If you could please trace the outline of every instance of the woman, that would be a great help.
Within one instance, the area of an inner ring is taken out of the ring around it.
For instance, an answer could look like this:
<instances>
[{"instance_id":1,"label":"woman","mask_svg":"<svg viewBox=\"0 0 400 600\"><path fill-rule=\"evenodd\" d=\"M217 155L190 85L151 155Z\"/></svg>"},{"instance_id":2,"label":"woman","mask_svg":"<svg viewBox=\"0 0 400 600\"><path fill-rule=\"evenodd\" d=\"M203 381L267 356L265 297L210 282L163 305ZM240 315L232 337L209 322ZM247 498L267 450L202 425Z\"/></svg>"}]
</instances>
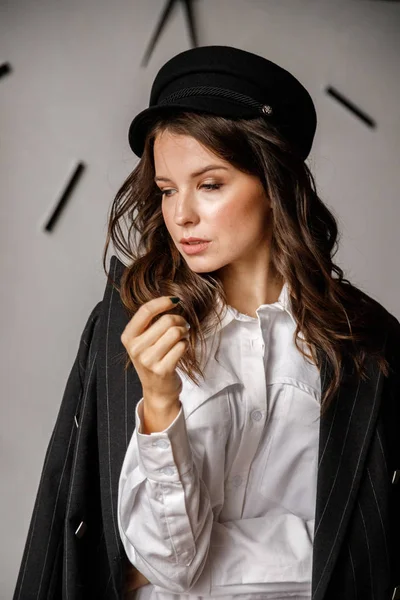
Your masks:
<instances>
[{"instance_id":1,"label":"woman","mask_svg":"<svg viewBox=\"0 0 400 600\"><path fill-rule=\"evenodd\" d=\"M120 195L126 202L116 209L115 219L137 208L135 227L141 234L140 256L123 283L122 298L133 315L121 338L144 388L135 415L136 428L126 452L119 483L118 524L126 555L134 566L130 587L136 598L174 598L178 595L277 598L308 598L322 596L338 556L340 539L352 533L342 523L351 509L362 522L354 526L357 541L344 543L340 561L346 561L344 580L330 584L338 597L388 597L393 587L389 566L395 555L384 538L385 556L373 558L371 548L382 542L386 505L374 496L362 506L354 493L348 509L351 490L346 478L360 476L354 457L360 462L363 450L353 439L350 427L356 407L355 381L364 382L363 359L377 360L380 386L389 369L382 350L386 336L381 308L350 284L330 258L337 236L335 219L317 196L312 176L304 162L310 149L316 126L315 108L307 91L292 75L262 58L234 48L210 47L183 52L164 65L153 84L149 108L136 117L130 128L131 147L142 159ZM340 448L333 445L332 436L319 445L319 410L326 411L339 391L350 421L343 415ZM321 362L314 349L326 352L334 374L321 402ZM200 345L203 331L219 333L218 356L207 335L207 366L201 371ZM316 530L323 535L313 564L313 540ZM207 242L194 247L180 242L191 235ZM331 470L322 476L316 508L318 466ZM364 397L358 407L370 419L372 414ZM182 299L175 310L169 297L175 295ZM215 307L228 309L221 322ZM342 450L337 463L328 455ZM345 395L345 385L354 375L352 386ZM368 510L376 525L365 522Z\"/></svg>"},{"instance_id":2,"label":"woman","mask_svg":"<svg viewBox=\"0 0 400 600\"><path fill-rule=\"evenodd\" d=\"M400 534L400 463L399 424L400 322L383 307L344 278L342 270L331 261L338 234L335 219L317 195L313 178L306 164L316 129L315 107L307 91L290 73L260 56L235 48L211 45L182 52L163 65L153 83L149 107L132 120L129 135L131 148L141 159L118 193L113 206L103 261L110 241L130 259L127 268L113 255L105 295L88 318L47 454L14 598L147 598L165 600L181 596L200 597L333 600L358 598L379 600L400 597L400 565L395 543ZM208 242L198 247L180 242L192 235ZM132 230L140 232L139 243L133 250ZM119 227L121 218L129 220L128 234Z\"/></svg>"}]
</instances>

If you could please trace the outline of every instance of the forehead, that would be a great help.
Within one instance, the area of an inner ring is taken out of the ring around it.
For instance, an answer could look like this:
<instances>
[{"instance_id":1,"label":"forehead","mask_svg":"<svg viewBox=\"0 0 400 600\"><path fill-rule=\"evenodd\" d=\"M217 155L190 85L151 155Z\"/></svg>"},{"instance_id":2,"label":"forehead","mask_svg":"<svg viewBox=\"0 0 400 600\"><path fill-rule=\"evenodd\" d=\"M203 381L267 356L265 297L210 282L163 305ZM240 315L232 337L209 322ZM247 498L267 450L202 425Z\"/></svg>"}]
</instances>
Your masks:
<instances>
[{"instance_id":1,"label":"forehead","mask_svg":"<svg viewBox=\"0 0 400 600\"><path fill-rule=\"evenodd\" d=\"M192 136L164 131L155 138L154 147L154 160L156 175L156 180L161 176L166 176L169 171L188 171L194 176L198 171L204 169L211 170L210 165L214 168L223 168L227 170L233 169L232 165L219 157L209 149L199 142Z\"/></svg>"},{"instance_id":2,"label":"forehead","mask_svg":"<svg viewBox=\"0 0 400 600\"><path fill-rule=\"evenodd\" d=\"M179 134L168 130L164 130L156 135L154 143L154 156L160 158L167 152L169 153L173 152L177 154L183 154L188 151L189 151L197 156L214 156L211 150L206 147L202 144L194 137L186 134Z\"/></svg>"}]
</instances>

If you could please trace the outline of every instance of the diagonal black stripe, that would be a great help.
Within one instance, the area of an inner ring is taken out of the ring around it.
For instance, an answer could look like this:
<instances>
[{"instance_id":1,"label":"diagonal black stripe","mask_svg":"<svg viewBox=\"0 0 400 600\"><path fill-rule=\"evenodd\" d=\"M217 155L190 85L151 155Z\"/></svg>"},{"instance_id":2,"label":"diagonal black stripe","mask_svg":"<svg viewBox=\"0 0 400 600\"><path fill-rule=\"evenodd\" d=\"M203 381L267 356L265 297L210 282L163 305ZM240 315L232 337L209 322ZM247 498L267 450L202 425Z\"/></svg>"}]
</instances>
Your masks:
<instances>
[{"instance_id":1,"label":"diagonal black stripe","mask_svg":"<svg viewBox=\"0 0 400 600\"><path fill-rule=\"evenodd\" d=\"M52 231L52 230L64 207L71 195L78 182L78 181L81 176L85 166L82 162L79 162L76 167L74 172L71 177L56 206L51 216L45 225L44 228L45 231Z\"/></svg>"},{"instance_id":2,"label":"diagonal black stripe","mask_svg":"<svg viewBox=\"0 0 400 600\"><path fill-rule=\"evenodd\" d=\"M335 99L339 102L361 120L368 126L372 128L376 128L376 122L369 116L363 111L348 99L343 96L342 94L332 87L328 86L325 91L329 95Z\"/></svg>"},{"instance_id":3,"label":"diagonal black stripe","mask_svg":"<svg viewBox=\"0 0 400 600\"><path fill-rule=\"evenodd\" d=\"M6 63L2 63L0 66L0 78L12 72L11 64L7 62Z\"/></svg>"}]
</instances>

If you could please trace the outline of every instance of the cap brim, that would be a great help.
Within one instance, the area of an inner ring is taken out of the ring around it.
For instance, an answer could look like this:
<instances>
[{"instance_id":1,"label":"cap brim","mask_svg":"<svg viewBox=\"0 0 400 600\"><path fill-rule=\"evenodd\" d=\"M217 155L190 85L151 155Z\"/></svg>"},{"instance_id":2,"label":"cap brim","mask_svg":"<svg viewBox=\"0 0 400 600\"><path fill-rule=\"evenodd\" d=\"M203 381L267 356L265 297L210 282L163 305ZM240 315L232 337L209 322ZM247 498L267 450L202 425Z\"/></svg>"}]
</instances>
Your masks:
<instances>
[{"instance_id":1,"label":"cap brim","mask_svg":"<svg viewBox=\"0 0 400 600\"><path fill-rule=\"evenodd\" d=\"M212 104L209 97L203 97L197 96L192 98L189 97L176 100L173 105L157 106L150 107L142 111L134 118L129 127L128 136L129 145L132 150L138 157L142 156L144 148L145 140L150 128L157 118L157 117L185 110L202 113L219 115L230 118L256 118L255 108L239 105L224 98L212 97Z\"/></svg>"}]
</instances>

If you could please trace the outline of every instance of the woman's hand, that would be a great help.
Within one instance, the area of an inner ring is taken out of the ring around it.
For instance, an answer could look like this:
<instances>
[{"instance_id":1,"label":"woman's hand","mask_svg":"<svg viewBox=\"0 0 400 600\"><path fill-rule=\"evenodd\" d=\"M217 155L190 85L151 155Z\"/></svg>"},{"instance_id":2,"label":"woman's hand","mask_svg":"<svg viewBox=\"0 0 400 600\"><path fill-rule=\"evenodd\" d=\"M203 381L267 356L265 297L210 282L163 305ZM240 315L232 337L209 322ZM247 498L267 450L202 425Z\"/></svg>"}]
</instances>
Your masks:
<instances>
[{"instance_id":1,"label":"woman's hand","mask_svg":"<svg viewBox=\"0 0 400 600\"><path fill-rule=\"evenodd\" d=\"M177 401L182 390L182 381L176 370L177 363L186 351L188 342L188 329L186 320L181 316L172 314L164 315L154 323L149 326L153 318L161 312L171 309L174 305L169 296L163 296L148 301L140 307L125 328L121 336L121 340L130 357L142 384L144 401L149 403L153 409L162 411L170 409Z\"/></svg>"}]
</instances>

